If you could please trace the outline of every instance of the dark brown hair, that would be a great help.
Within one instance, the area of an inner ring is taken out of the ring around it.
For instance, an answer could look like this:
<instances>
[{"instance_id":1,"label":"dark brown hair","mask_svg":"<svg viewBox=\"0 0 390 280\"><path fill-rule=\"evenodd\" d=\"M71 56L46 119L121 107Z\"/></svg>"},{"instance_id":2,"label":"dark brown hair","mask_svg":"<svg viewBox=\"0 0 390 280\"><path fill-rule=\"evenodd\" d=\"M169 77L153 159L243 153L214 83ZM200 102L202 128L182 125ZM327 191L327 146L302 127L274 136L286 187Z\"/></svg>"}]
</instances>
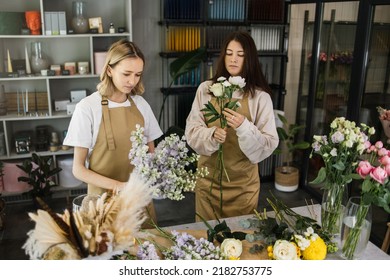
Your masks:
<instances>
[{"instance_id":1,"label":"dark brown hair","mask_svg":"<svg viewBox=\"0 0 390 280\"><path fill-rule=\"evenodd\" d=\"M267 82L261 68L255 43L253 39L248 32L242 31L236 31L229 34L225 39L222 45L220 54L217 61L215 74L212 79L213 82L217 82L217 79L222 76L228 78L230 75L226 67L225 62L226 50L228 45L231 41L235 41L241 44L244 51L244 58L243 67L241 75L245 79L246 85L244 89L246 93L250 93L252 97L255 93L256 89L262 90L270 94L272 91Z\"/></svg>"}]
</instances>

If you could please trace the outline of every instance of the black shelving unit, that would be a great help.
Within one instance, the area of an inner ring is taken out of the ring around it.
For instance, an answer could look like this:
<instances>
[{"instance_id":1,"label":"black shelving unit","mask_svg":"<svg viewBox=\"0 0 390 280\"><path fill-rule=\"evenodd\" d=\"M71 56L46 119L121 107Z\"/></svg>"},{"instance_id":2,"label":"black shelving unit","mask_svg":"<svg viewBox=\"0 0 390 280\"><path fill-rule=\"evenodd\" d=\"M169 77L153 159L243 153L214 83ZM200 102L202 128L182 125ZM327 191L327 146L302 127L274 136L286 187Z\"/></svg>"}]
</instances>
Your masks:
<instances>
[{"instance_id":1,"label":"black shelving unit","mask_svg":"<svg viewBox=\"0 0 390 280\"><path fill-rule=\"evenodd\" d=\"M198 85L203 81L211 77L214 63L219 54L221 45L227 34L235 30L245 30L250 32L256 43L263 70L273 90L274 109L283 110L284 105L286 66L287 58L288 18L288 7L289 1L281 0L217 0L213 1L197 0L161 0L161 18L159 22L162 32L162 43L160 55L163 61L162 66L163 84L160 91L164 96L164 108L160 115L160 125L165 131L171 126L179 126L185 129L185 120L192 106L184 106L192 103ZM176 58L199 47L207 47L206 55L202 64L197 69L180 77L170 86L172 81L169 72L169 65Z\"/></svg>"}]
</instances>

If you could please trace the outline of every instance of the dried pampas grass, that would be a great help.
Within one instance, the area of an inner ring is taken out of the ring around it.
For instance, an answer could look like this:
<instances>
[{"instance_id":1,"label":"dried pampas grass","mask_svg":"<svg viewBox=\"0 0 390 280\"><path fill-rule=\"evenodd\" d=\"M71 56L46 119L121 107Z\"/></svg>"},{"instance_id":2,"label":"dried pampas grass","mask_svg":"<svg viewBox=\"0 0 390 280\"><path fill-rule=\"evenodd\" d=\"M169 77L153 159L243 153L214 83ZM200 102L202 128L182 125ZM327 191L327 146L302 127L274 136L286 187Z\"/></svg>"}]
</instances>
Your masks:
<instances>
[{"instance_id":1,"label":"dried pampas grass","mask_svg":"<svg viewBox=\"0 0 390 280\"><path fill-rule=\"evenodd\" d=\"M132 247L135 239L142 236L140 229L147 217L145 211L146 207L152 200L153 190L148 182L144 181L139 175L132 173L130 178L124 189L120 192L108 197L106 192L100 198L95 201L89 201L87 211L80 211L72 212L65 210L63 215L54 214L47 205L44 210L38 210L37 214L29 213L29 215L35 223L35 228L28 233L28 238L23 247L31 259L51 259L55 258L66 259L78 259L92 256L103 255L109 256L111 252L118 252L118 250L126 250Z\"/></svg>"}]
</instances>

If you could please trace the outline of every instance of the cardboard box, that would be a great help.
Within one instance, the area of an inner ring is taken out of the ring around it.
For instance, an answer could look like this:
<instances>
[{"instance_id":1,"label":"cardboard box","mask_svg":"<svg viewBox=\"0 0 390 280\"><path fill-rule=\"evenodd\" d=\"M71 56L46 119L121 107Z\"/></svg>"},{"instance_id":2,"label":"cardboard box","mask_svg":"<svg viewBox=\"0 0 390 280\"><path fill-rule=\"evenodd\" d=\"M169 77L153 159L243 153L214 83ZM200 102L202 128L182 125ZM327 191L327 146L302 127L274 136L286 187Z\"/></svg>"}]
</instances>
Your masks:
<instances>
[{"instance_id":1,"label":"cardboard box","mask_svg":"<svg viewBox=\"0 0 390 280\"><path fill-rule=\"evenodd\" d=\"M68 103L67 106L67 113L68 115L72 115L75 109L77 102L70 102L72 103Z\"/></svg>"},{"instance_id":2,"label":"cardboard box","mask_svg":"<svg viewBox=\"0 0 390 280\"><path fill-rule=\"evenodd\" d=\"M45 35L52 35L51 14L50 12L45 12L44 15L44 23L45 31Z\"/></svg>"},{"instance_id":3,"label":"cardboard box","mask_svg":"<svg viewBox=\"0 0 390 280\"><path fill-rule=\"evenodd\" d=\"M67 33L66 16L66 12L64 11L60 11L58 12L59 24L59 34L62 35L66 35Z\"/></svg>"},{"instance_id":4,"label":"cardboard box","mask_svg":"<svg viewBox=\"0 0 390 280\"><path fill-rule=\"evenodd\" d=\"M65 62L64 64L64 68L65 70L69 70L69 74L72 75L76 74L76 62Z\"/></svg>"},{"instance_id":5,"label":"cardboard box","mask_svg":"<svg viewBox=\"0 0 390 280\"><path fill-rule=\"evenodd\" d=\"M58 35L60 34L59 29L59 23L58 12L50 12L51 16L51 23L52 31L52 35Z\"/></svg>"},{"instance_id":6,"label":"cardboard box","mask_svg":"<svg viewBox=\"0 0 390 280\"><path fill-rule=\"evenodd\" d=\"M54 101L55 105L55 111L67 111L67 105L71 102L68 100L56 100Z\"/></svg>"},{"instance_id":7,"label":"cardboard box","mask_svg":"<svg viewBox=\"0 0 390 280\"><path fill-rule=\"evenodd\" d=\"M71 90L70 93L70 98L71 102L75 102L75 103L79 102L79 101L87 96L87 92L84 88L83 90Z\"/></svg>"}]
</instances>

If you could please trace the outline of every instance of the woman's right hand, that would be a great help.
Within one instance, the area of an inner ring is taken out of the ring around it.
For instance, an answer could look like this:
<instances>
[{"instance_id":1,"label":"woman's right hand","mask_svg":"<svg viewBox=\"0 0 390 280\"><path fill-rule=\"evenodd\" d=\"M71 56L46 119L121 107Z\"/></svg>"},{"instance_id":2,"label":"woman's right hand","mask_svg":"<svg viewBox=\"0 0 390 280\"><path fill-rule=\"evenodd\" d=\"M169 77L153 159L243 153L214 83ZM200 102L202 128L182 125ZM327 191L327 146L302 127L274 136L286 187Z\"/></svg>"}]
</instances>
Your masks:
<instances>
[{"instance_id":1,"label":"woman's right hand","mask_svg":"<svg viewBox=\"0 0 390 280\"><path fill-rule=\"evenodd\" d=\"M227 133L226 130L221 128L217 127L215 131L214 132L213 136L215 140L219 143L221 143L221 144L225 142Z\"/></svg>"}]
</instances>

